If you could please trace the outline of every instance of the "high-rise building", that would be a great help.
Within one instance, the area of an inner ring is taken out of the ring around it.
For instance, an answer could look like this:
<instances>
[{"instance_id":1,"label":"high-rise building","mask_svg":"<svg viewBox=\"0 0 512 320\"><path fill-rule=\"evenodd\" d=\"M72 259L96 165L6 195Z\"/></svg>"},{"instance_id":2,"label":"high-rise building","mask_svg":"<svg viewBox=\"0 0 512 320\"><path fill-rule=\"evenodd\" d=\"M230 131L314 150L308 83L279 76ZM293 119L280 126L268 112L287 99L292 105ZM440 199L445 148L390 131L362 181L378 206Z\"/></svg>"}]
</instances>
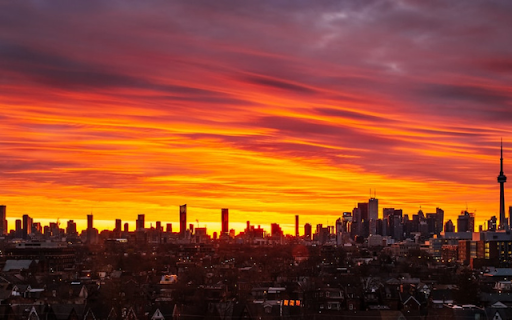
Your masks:
<instances>
[{"instance_id":1,"label":"high-rise building","mask_svg":"<svg viewBox=\"0 0 512 320\"><path fill-rule=\"evenodd\" d=\"M180 206L180 233L181 237L184 237L186 232L187 216L187 205L185 204Z\"/></svg>"},{"instance_id":2,"label":"high-rise building","mask_svg":"<svg viewBox=\"0 0 512 320\"><path fill-rule=\"evenodd\" d=\"M360 208L354 208L352 212L352 220L351 237L355 239L355 236L361 235L362 233L362 223L361 212Z\"/></svg>"},{"instance_id":3,"label":"high-rise building","mask_svg":"<svg viewBox=\"0 0 512 320\"><path fill-rule=\"evenodd\" d=\"M22 226L23 234L23 239L28 239L29 236L32 232L32 227L33 219L29 216L26 214L22 216L23 222L23 228Z\"/></svg>"},{"instance_id":4,"label":"high-rise building","mask_svg":"<svg viewBox=\"0 0 512 320\"><path fill-rule=\"evenodd\" d=\"M172 223L167 223L166 226L166 233L172 233Z\"/></svg>"},{"instance_id":5,"label":"high-rise building","mask_svg":"<svg viewBox=\"0 0 512 320\"><path fill-rule=\"evenodd\" d=\"M490 231L496 231L497 224L497 220L496 216L492 216L487 222L487 230Z\"/></svg>"},{"instance_id":6,"label":"high-rise building","mask_svg":"<svg viewBox=\"0 0 512 320\"><path fill-rule=\"evenodd\" d=\"M229 233L229 209L225 208L224 208L222 209L221 210L221 234L225 234Z\"/></svg>"},{"instance_id":7,"label":"high-rise building","mask_svg":"<svg viewBox=\"0 0 512 320\"><path fill-rule=\"evenodd\" d=\"M271 237L275 239L282 239L280 238L284 235L283 234L281 227L276 223L272 223L271 226Z\"/></svg>"},{"instance_id":8,"label":"high-rise building","mask_svg":"<svg viewBox=\"0 0 512 320\"><path fill-rule=\"evenodd\" d=\"M393 208L383 208L383 219L385 220L390 216L394 214L395 209Z\"/></svg>"},{"instance_id":9,"label":"high-rise building","mask_svg":"<svg viewBox=\"0 0 512 320\"><path fill-rule=\"evenodd\" d=\"M89 215L87 215L87 230L93 229L93 215L91 214Z\"/></svg>"},{"instance_id":10,"label":"high-rise building","mask_svg":"<svg viewBox=\"0 0 512 320\"><path fill-rule=\"evenodd\" d=\"M505 203L504 188L504 184L507 180L507 178L504 174L503 169L503 145L501 142L500 155L500 173L498 177L497 176L497 181L500 185L500 199L499 228L502 229L506 229L508 225L506 221L505 212Z\"/></svg>"},{"instance_id":11,"label":"high-rise building","mask_svg":"<svg viewBox=\"0 0 512 320\"><path fill-rule=\"evenodd\" d=\"M129 223L124 223L123 231L124 233L128 233L129 231Z\"/></svg>"},{"instance_id":12,"label":"high-rise building","mask_svg":"<svg viewBox=\"0 0 512 320\"><path fill-rule=\"evenodd\" d=\"M368 221L369 217L368 208L369 210L369 203L365 203L367 202L363 203L358 203L358 204L357 208L361 211L360 212L361 221Z\"/></svg>"},{"instance_id":13,"label":"high-rise building","mask_svg":"<svg viewBox=\"0 0 512 320\"><path fill-rule=\"evenodd\" d=\"M452 220L448 220L444 225L444 232L455 232L455 226L453 224Z\"/></svg>"},{"instance_id":14,"label":"high-rise building","mask_svg":"<svg viewBox=\"0 0 512 320\"><path fill-rule=\"evenodd\" d=\"M98 239L98 230L96 230L93 226L93 215L91 214L89 215L87 215L87 228L86 232L87 238L87 243L90 244L96 244L96 243Z\"/></svg>"},{"instance_id":15,"label":"high-rise building","mask_svg":"<svg viewBox=\"0 0 512 320\"><path fill-rule=\"evenodd\" d=\"M307 222L304 226L304 238L308 240L311 240L312 232L312 225L308 223Z\"/></svg>"},{"instance_id":16,"label":"high-rise building","mask_svg":"<svg viewBox=\"0 0 512 320\"><path fill-rule=\"evenodd\" d=\"M145 215L143 214L139 214L136 223L136 231L144 231L145 227Z\"/></svg>"},{"instance_id":17,"label":"high-rise building","mask_svg":"<svg viewBox=\"0 0 512 320\"><path fill-rule=\"evenodd\" d=\"M69 236L76 236L77 234L76 224L73 220L69 220L67 221L66 234Z\"/></svg>"},{"instance_id":18,"label":"high-rise building","mask_svg":"<svg viewBox=\"0 0 512 320\"><path fill-rule=\"evenodd\" d=\"M436 208L436 213L437 217L436 222L436 234L440 234L443 230L444 222L444 209L443 211L440 207Z\"/></svg>"},{"instance_id":19,"label":"high-rise building","mask_svg":"<svg viewBox=\"0 0 512 320\"><path fill-rule=\"evenodd\" d=\"M6 211L6 206L4 205L0 205L0 235L5 235L7 232L7 228Z\"/></svg>"},{"instance_id":20,"label":"high-rise building","mask_svg":"<svg viewBox=\"0 0 512 320\"><path fill-rule=\"evenodd\" d=\"M457 220L457 232L474 232L474 214L467 211L462 211Z\"/></svg>"},{"instance_id":21,"label":"high-rise building","mask_svg":"<svg viewBox=\"0 0 512 320\"><path fill-rule=\"evenodd\" d=\"M116 219L115 222L115 231L120 233L122 230L122 223L121 219Z\"/></svg>"},{"instance_id":22,"label":"high-rise building","mask_svg":"<svg viewBox=\"0 0 512 320\"><path fill-rule=\"evenodd\" d=\"M378 199L374 198L370 198L369 200L368 209L369 220L374 220L375 222L378 218Z\"/></svg>"},{"instance_id":23,"label":"high-rise building","mask_svg":"<svg viewBox=\"0 0 512 320\"><path fill-rule=\"evenodd\" d=\"M295 237L299 238L299 215L295 215Z\"/></svg>"},{"instance_id":24,"label":"high-rise building","mask_svg":"<svg viewBox=\"0 0 512 320\"><path fill-rule=\"evenodd\" d=\"M16 238L22 238L23 234L22 224L22 220L21 219L17 219L15 222L15 234Z\"/></svg>"}]
</instances>

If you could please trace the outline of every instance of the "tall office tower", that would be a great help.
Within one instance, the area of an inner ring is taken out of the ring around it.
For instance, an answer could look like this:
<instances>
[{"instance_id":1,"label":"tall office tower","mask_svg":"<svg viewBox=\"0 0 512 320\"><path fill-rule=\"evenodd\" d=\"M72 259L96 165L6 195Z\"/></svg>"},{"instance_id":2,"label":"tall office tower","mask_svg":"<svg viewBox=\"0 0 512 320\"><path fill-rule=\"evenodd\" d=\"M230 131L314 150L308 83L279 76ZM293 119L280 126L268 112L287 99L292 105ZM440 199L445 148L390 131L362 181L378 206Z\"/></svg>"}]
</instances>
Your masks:
<instances>
[{"instance_id":1,"label":"tall office tower","mask_svg":"<svg viewBox=\"0 0 512 320\"><path fill-rule=\"evenodd\" d=\"M500 185L500 202L499 225L499 229L506 229L507 223L506 224L505 211L505 203L504 188L504 184L507 180L507 178L504 174L503 169L503 145L501 141L501 147L500 152L501 150L500 161L500 173L498 177L497 176L497 181Z\"/></svg>"},{"instance_id":2,"label":"tall office tower","mask_svg":"<svg viewBox=\"0 0 512 320\"><path fill-rule=\"evenodd\" d=\"M87 230L93 229L93 215L91 214L89 215L87 215Z\"/></svg>"},{"instance_id":3,"label":"tall office tower","mask_svg":"<svg viewBox=\"0 0 512 320\"><path fill-rule=\"evenodd\" d=\"M394 214L395 209L393 208L383 208L383 219L385 220L390 216Z\"/></svg>"},{"instance_id":4,"label":"tall office tower","mask_svg":"<svg viewBox=\"0 0 512 320\"><path fill-rule=\"evenodd\" d=\"M0 235L5 235L7 232L6 210L6 206L4 205L0 205Z\"/></svg>"},{"instance_id":5,"label":"tall office tower","mask_svg":"<svg viewBox=\"0 0 512 320\"><path fill-rule=\"evenodd\" d=\"M431 234L436 234L437 220L437 214L435 213L427 213L426 216L426 221L428 228L428 233Z\"/></svg>"},{"instance_id":6,"label":"tall office tower","mask_svg":"<svg viewBox=\"0 0 512 320\"><path fill-rule=\"evenodd\" d=\"M496 231L497 221L497 220L496 216L492 216L487 222L487 230L490 231Z\"/></svg>"},{"instance_id":7,"label":"tall office tower","mask_svg":"<svg viewBox=\"0 0 512 320\"><path fill-rule=\"evenodd\" d=\"M20 219L17 219L15 222L15 232L16 238L22 238L23 235L22 222Z\"/></svg>"},{"instance_id":8,"label":"tall office tower","mask_svg":"<svg viewBox=\"0 0 512 320\"><path fill-rule=\"evenodd\" d=\"M444 222L444 210L438 207L439 208L436 208L437 219L436 220L436 234L440 234L443 230Z\"/></svg>"},{"instance_id":9,"label":"tall office tower","mask_svg":"<svg viewBox=\"0 0 512 320\"><path fill-rule=\"evenodd\" d=\"M95 243L97 239L96 238L97 230L94 229L93 224L93 215L91 214L89 215L87 215L87 227L86 231L87 239L87 243L92 244L94 244Z\"/></svg>"},{"instance_id":10,"label":"tall office tower","mask_svg":"<svg viewBox=\"0 0 512 320\"><path fill-rule=\"evenodd\" d=\"M304 226L304 238L308 240L311 240L312 232L312 225L308 223L307 222Z\"/></svg>"},{"instance_id":11,"label":"tall office tower","mask_svg":"<svg viewBox=\"0 0 512 320\"><path fill-rule=\"evenodd\" d=\"M26 214L22 216L23 222L23 228L22 226L23 232L23 239L28 239L29 235L31 234L32 228L32 224L33 220Z\"/></svg>"},{"instance_id":12,"label":"tall office tower","mask_svg":"<svg viewBox=\"0 0 512 320\"><path fill-rule=\"evenodd\" d=\"M358 235L361 235L362 231L362 225L361 210L358 208L354 208L352 212L352 220L351 237L354 238Z\"/></svg>"},{"instance_id":13,"label":"tall office tower","mask_svg":"<svg viewBox=\"0 0 512 320\"><path fill-rule=\"evenodd\" d=\"M374 198L370 198L369 200L368 209L369 220L374 220L375 222L378 218L378 199Z\"/></svg>"},{"instance_id":14,"label":"tall office tower","mask_svg":"<svg viewBox=\"0 0 512 320\"><path fill-rule=\"evenodd\" d=\"M455 226L453 224L452 220L448 220L444 225L444 232L455 232Z\"/></svg>"},{"instance_id":15,"label":"tall office tower","mask_svg":"<svg viewBox=\"0 0 512 320\"><path fill-rule=\"evenodd\" d=\"M392 237L396 240L400 241L403 240L403 226L402 219L400 215L394 214L396 215L392 216L393 220L392 226L393 225L392 233Z\"/></svg>"},{"instance_id":16,"label":"tall office tower","mask_svg":"<svg viewBox=\"0 0 512 320\"><path fill-rule=\"evenodd\" d=\"M229 209L225 208L223 209L221 209L221 233L224 234L228 234L229 232Z\"/></svg>"},{"instance_id":17,"label":"tall office tower","mask_svg":"<svg viewBox=\"0 0 512 320\"><path fill-rule=\"evenodd\" d=\"M69 236L73 236L77 235L76 223L72 220L68 220L67 222L66 233Z\"/></svg>"},{"instance_id":18,"label":"tall office tower","mask_svg":"<svg viewBox=\"0 0 512 320\"><path fill-rule=\"evenodd\" d=\"M473 213L469 213L468 226L470 232L475 232L475 214Z\"/></svg>"},{"instance_id":19,"label":"tall office tower","mask_svg":"<svg viewBox=\"0 0 512 320\"><path fill-rule=\"evenodd\" d=\"M143 214L139 214L136 223L136 231L143 231L145 228L145 215Z\"/></svg>"},{"instance_id":20,"label":"tall office tower","mask_svg":"<svg viewBox=\"0 0 512 320\"><path fill-rule=\"evenodd\" d=\"M374 197L373 197L369 199L368 208L368 216L369 228L368 233L374 235L376 234L376 228L377 224L376 222L378 219L378 201L379 200Z\"/></svg>"},{"instance_id":21,"label":"tall office tower","mask_svg":"<svg viewBox=\"0 0 512 320\"><path fill-rule=\"evenodd\" d=\"M163 230L162 226L161 221L157 221L156 224L156 231L160 232L164 231Z\"/></svg>"},{"instance_id":22,"label":"tall office tower","mask_svg":"<svg viewBox=\"0 0 512 320\"><path fill-rule=\"evenodd\" d=\"M283 235L283 233L281 227L276 223L272 223L271 226L271 237L275 239L280 239Z\"/></svg>"},{"instance_id":23,"label":"tall office tower","mask_svg":"<svg viewBox=\"0 0 512 320\"><path fill-rule=\"evenodd\" d=\"M187 216L187 205L185 204L180 206L180 233L181 237L184 237L186 232Z\"/></svg>"},{"instance_id":24,"label":"tall office tower","mask_svg":"<svg viewBox=\"0 0 512 320\"><path fill-rule=\"evenodd\" d=\"M124 233L128 233L129 231L129 223L125 223L124 226L123 231Z\"/></svg>"},{"instance_id":25,"label":"tall office tower","mask_svg":"<svg viewBox=\"0 0 512 320\"><path fill-rule=\"evenodd\" d=\"M509 222L511 226L512 224L512 206L509 206ZM5 221L6 225L5 229L7 230L7 221Z\"/></svg>"},{"instance_id":26,"label":"tall office tower","mask_svg":"<svg viewBox=\"0 0 512 320\"><path fill-rule=\"evenodd\" d=\"M295 237L299 238L299 215L295 215Z\"/></svg>"},{"instance_id":27,"label":"tall office tower","mask_svg":"<svg viewBox=\"0 0 512 320\"><path fill-rule=\"evenodd\" d=\"M462 211L457 220L457 232L474 232L474 214L466 211Z\"/></svg>"},{"instance_id":28,"label":"tall office tower","mask_svg":"<svg viewBox=\"0 0 512 320\"><path fill-rule=\"evenodd\" d=\"M368 210L369 206L369 203L365 203L367 202L363 203L358 203L358 204L357 208L361 211L360 212L361 221L367 221L369 218Z\"/></svg>"},{"instance_id":29,"label":"tall office tower","mask_svg":"<svg viewBox=\"0 0 512 320\"><path fill-rule=\"evenodd\" d=\"M172 223L167 223L166 226L166 233L172 233Z\"/></svg>"},{"instance_id":30,"label":"tall office tower","mask_svg":"<svg viewBox=\"0 0 512 320\"><path fill-rule=\"evenodd\" d=\"M122 230L122 223L121 219L116 219L115 222L115 231L120 233Z\"/></svg>"},{"instance_id":31,"label":"tall office tower","mask_svg":"<svg viewBox=\"0 0 512 320\"><path fill-rule=\"evenodd\" d=\"M35 222L32 225L33 234L34 233L42 234L42 227L40 222Z\"/></svg>"}]
</instances>

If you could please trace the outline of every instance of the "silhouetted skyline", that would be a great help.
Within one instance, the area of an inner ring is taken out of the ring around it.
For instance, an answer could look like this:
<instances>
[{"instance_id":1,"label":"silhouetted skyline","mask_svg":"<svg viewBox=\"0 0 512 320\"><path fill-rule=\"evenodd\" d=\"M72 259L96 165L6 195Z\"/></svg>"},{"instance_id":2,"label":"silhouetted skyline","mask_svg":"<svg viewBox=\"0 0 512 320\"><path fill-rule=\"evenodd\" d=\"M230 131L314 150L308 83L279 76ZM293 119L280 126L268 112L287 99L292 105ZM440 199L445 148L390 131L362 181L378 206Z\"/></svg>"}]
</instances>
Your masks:
<instances>
[{"instance_id":1,"label":"silhouetted skyline","mask_svg":"<svg viewBox=\"0 0 512 320\"><path fill-rule=\"evenodd\" d=\"M286 220L285 232L293 234L295 214L314 225L334 220L367 196L368 190L377 190L379 205L400 208L409 213L442 207L453 221L465 207L476 214L478 226L490 216L503 214L495 181L497 142L502 136L505 149L512 143L512 112L510 86L512 4L505 1L363 1L308 2L264 0L255 2L219 1L139 3L90 1L40 2L7 2L0 9L0 109L2 157L0 164L0 203L7 205L9 219L27 214L49 221L74 219L82 228L89 212L111 224L117 217L127 222L143 212L147 221L172 221L178 205L188 203L188 223L219 223L219 208L229 208L230 225L239 230L248 218L260 225Z\"/></svg>"}]
</instances>

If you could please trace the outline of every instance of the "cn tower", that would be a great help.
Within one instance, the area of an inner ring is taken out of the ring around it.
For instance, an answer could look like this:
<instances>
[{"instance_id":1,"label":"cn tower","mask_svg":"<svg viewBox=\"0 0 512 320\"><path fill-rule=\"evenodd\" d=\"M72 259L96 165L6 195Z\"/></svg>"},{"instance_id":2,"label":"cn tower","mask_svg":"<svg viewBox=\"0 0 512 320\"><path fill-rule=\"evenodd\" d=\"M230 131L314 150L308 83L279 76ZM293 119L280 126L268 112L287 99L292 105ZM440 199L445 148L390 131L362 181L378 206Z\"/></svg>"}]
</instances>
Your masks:
<instances>
[{"instance_id":1,"label":"cn tower","mask_svg":"<svg viewBox=\"0 0 512 320\"><path fill-rule=\"evenodd\" d=\"M504 188L504 184L507 180L507 178L504 174L503 169L503 145L501 141L501 146L500 167L500 173L498 177L497 176L497 180L500 185L500 210L499 217L500 219L499 224L499 228L501 229L505 229L507 228L507 224L505 218L505 207Z\"/></svg>"}]
</instances>

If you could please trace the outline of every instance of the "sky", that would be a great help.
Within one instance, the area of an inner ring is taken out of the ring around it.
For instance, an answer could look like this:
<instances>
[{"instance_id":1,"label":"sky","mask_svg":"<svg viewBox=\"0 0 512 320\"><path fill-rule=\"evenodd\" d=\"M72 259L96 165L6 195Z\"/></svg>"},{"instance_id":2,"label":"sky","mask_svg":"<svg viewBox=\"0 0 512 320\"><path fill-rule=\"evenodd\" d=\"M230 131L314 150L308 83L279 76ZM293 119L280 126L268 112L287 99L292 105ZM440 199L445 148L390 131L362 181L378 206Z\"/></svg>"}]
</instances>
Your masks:
<instances>
[{"instance_id":1,"label":"sky","mask_svg":"<svg viewBox=\"0 0 512 320\"><path fill-rule=\"evenodd\" d=\"M96 228L113 228L116 217L134 228L137 214L146 214L147 227L157 219L178 229L179 205L188 204L188 223L207 228L209 233L220 230L221 208L230 208L230 227L242 232L246 221L267 228L273 221L281 224L285 232L292 232L295 214L300 215L301 233L303 223L333 225L337 218L374 194L379 200L379 216L384 207L400 208L411 217L421 208L425 213L444 208L446 219L455 220L463 209L476 213L477 225L499 212L499 173L500 139L503 139L505 175L512 172L512 3L507 1L281 1L33 1L0 1L0 167L0 204L6 205L10 229L24 213L41 222L75 220L82 229L87 214L93 213ZM512 192L505 183L506 207L512 204Z\"/></svg>"}]
</instances>

